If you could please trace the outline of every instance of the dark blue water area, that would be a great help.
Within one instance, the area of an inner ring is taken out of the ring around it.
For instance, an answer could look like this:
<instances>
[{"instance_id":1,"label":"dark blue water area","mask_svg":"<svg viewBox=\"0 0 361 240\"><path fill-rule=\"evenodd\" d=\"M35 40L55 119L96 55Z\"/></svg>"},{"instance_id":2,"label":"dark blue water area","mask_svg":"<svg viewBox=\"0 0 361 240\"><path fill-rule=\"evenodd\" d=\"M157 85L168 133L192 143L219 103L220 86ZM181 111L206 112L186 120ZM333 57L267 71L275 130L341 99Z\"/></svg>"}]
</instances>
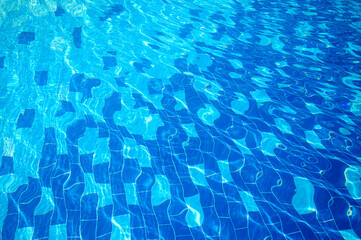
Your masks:
<instances>
[{"instance_id":1,"label":"dark blue water area","mask_svg":"<svg viewBox=\"0 0 361 240\"><path fill-rule=\"evenodd\" d=\"M17 5L7 0L0 4L0 71L1 153L0 176L0 219L1 239L206 239L361 239L361 3L357 1L222 1L114 1L103 2L75 1L70 2L36 1Z\"/></svg>"}]
</instances>

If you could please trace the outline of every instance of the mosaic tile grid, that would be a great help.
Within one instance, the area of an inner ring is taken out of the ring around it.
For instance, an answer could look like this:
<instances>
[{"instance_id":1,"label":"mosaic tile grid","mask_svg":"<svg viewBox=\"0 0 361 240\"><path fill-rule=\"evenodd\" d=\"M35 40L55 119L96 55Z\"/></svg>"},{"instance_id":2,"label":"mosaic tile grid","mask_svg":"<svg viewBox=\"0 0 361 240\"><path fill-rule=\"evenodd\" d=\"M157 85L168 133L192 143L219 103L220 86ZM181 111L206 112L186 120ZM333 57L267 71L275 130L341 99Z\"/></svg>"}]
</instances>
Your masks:
<instances>
[{"instance_id":1,"label":"mosaic tile grid","mask_svg":"<svg viewBox=\"0 0 361 240\"><path fill-rule=\"evenodd\" d=\"M3 0L0 4L0 122L1 126L0 153L0 226L2 239L241 239L361 239L361 233L361 13L361 2L348 0L334 1L256 1L201 1L171 0L95 1L67 0L58 2L50 0L14 1Z\"/></svg>"}]
</instances>

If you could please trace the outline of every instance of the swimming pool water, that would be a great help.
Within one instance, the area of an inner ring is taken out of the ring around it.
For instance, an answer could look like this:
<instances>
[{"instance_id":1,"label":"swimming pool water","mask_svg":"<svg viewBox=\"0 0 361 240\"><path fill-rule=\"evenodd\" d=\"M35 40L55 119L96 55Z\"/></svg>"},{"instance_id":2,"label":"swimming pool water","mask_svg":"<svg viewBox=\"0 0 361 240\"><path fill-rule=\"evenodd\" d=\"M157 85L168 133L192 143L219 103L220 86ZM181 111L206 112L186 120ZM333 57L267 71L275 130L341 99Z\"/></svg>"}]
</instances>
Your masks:
<instances>
[{"instance_id":1,"label":"swimming pool water","mask_svg":"<svg viewBox=\"0 0 361 240\"><path fill-rule=\"evenodd\" d=\"M293 0L287 1L241 0L122 0L39 0L23 1L1 0L0 5L0 162L0 220L1 238L5 240L16 239L196 239L361 239L361 2L356 0Z\"/></svg>"}]
</instances>

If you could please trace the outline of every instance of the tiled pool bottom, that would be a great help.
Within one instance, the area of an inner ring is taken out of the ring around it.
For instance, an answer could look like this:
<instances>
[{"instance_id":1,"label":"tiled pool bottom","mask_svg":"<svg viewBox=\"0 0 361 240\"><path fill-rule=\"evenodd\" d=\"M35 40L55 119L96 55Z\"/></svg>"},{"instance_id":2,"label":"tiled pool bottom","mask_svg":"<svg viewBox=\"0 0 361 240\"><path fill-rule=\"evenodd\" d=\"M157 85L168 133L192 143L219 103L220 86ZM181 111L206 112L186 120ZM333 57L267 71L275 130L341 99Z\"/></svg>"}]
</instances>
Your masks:
<instances>
[{"instance_id":1,"label":"tiled pool bottom","mask_svg":"<svg viewBox=\"0 0 361 240\"><path fill-rule=\"evenodd\" d=\"M96 1L66 0L57 3L51 0L14 1L4 0L0 2L0 155L0 227L2 240L21 239L196 239L332 239L361 239L361 5L360 1L299 1L256 1L204 1L166 0Z\"/></svg>"}]
</instances>

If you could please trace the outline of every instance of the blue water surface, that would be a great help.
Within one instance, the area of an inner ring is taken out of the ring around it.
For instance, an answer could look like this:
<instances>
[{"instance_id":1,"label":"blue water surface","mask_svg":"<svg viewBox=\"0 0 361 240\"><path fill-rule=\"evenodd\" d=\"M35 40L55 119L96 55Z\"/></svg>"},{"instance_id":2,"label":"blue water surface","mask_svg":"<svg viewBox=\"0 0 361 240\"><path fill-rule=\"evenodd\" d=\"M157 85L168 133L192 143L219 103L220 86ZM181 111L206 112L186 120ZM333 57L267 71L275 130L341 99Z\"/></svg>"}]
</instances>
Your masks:
<instances>
[{"instance_id":1,"label":"blue water surface","mask_svg":"<svg viewBox=\"0 0 361 240\"><path fill-rule=\"evenodd\" d=\"M0 221L1 239L95 239L99 240L118 239L252 239L321 239L361 239L361 2L357 0L241 0L63 0L1 0L0 5L0 193Z\"/></svg>"}]
</instances>

